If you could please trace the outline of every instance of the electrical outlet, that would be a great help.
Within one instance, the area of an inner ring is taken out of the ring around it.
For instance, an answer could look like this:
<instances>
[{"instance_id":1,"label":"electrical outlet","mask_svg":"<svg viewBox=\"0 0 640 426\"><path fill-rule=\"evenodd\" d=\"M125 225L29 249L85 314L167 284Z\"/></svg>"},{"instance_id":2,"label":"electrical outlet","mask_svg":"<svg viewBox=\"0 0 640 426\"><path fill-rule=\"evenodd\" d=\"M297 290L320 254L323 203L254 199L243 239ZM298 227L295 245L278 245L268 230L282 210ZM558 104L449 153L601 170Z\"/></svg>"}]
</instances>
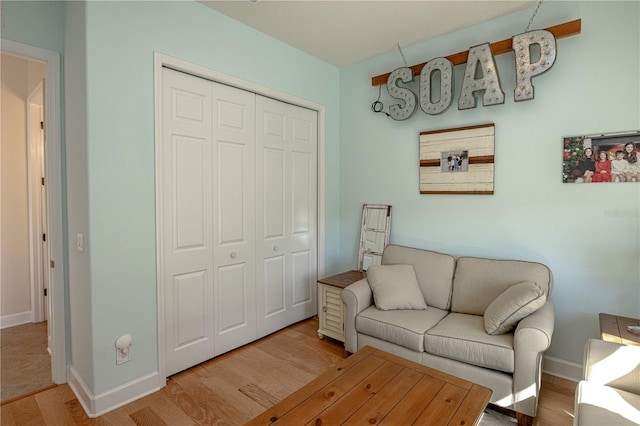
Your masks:
<instances>
[{"instance_id":1,"label":"electrical outlet","mask_svg":"<svg viewBox=\"0 0 640 426\"><path fill-rule=\"evenodd\" d=\"M116 351L116 364L121 364L127 362L131 360L131 349L132 337L129 335L123 335L117 339L115 343Z\"/></svg>"},{"instance_id":2,"label":"electrical outlet","mask_svg":"<svg viewBox=\"0 0 640 426\"><path fill-rule=\"evenodd\" d=\"M116 348L116 364L121 364L127 362L131 360L131 348Z\"/></svg>"}]
</instances>

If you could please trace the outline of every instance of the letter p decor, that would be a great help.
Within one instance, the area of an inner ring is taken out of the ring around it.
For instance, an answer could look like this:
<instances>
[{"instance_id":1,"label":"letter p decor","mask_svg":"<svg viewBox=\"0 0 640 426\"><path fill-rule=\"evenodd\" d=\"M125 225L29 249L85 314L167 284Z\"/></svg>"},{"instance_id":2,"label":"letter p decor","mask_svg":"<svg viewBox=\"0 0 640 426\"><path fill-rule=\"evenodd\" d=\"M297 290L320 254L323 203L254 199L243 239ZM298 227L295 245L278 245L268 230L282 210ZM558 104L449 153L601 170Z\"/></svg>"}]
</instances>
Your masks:
<instances>
[{"instance_id":1,"label":"letter p decor","mask_svg":"<svg viewBox=\"0 0 640 426\"><path fill-rule=\"evenodd\" d=\"M517 101L529 100L534 98L534 88L531 81L532 77L539 75L551 68L556 59L556 41L554 35L550 32L546 30L537 30L518 35L512 37L512 44L515 54L516 76L516 87L514 91L514 100ZM540 58L535 63L531 63L531 45L538 45L540 50Z\"/></svg>"}]
</instances>

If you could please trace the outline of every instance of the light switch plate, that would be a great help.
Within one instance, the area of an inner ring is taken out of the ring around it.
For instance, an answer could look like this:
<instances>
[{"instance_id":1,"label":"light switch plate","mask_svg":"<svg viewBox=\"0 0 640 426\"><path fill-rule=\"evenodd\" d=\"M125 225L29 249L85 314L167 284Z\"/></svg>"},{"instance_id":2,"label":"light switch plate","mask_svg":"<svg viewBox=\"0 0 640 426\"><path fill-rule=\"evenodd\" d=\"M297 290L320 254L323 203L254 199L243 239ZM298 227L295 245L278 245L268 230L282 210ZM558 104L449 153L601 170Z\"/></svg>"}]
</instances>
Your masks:
<instances>
[{"instance_id":1,"label":"light switch plate","mask_svg":"<svg viewBox=\"0 0 640 426\"><path fill-rule=\"evenodd\" d=\"M81 233L77 233L77 251L82 252L84 252L84 235Z\"/></svg>"}]
</instances>

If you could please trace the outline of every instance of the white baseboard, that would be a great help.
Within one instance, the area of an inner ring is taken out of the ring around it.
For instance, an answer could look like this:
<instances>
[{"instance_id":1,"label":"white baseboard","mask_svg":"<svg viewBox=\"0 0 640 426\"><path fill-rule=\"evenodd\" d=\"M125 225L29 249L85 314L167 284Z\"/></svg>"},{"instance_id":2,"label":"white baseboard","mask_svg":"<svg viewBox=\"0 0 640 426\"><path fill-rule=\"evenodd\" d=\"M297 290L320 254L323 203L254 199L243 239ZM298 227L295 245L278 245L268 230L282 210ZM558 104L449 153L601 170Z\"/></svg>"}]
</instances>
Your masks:
<instances>
[{"instance_id":1,"label":"white baseboard","mask_svg":"<svg viewBox=\"0 0 640 426\"><path fill-rule=\"evenodd\" d=\"M162 388L165 384L165 380L161 379L159 373L155 372L117 387L98 395L93 395L72 366L68 366L68 383L87 414L90 418L98 417L106 413L150 394Z\"/></svg>"},{"instance_id":2,"label":"white baseboard","mask_svg":"<svg viewBox=\"0 0 640 426\"><path fill-rule=\"evenodd\" d=\"M165 382L157 372L155 372L117 387L99 395L93 395L72 366L68 366L67 382L87 414L89 418L94 418L155 392L165 386ZM543 363L543 372L558 377L577 382L582 379L582 365L549 356L544 356Z\"/></svg>"},{"instance_id":3,"label":"white baseboard","mask_svg":"<svg viewBox=\"0 0 640 426\"><path fill-rule=\"evenodd\" d=\"M582 378L582 373L583 369L581 364L578 364L552 357L544 356L543 361L543 367L542 365L543 372L548 374L569 380L576 382L580 381Z\"/></svg>"},{"instance_id":4,"label":"white baseboard","mask_svg":"<svg viewBox=\"0 0 640 426\"><path fill-rule=\"evenodd\" d=\"M30 311L26 311L24 312L7 315L0 317L0 329L11 327L28 323L31 323L33 319L33 313Z\"/></svg>"}]
</instances>

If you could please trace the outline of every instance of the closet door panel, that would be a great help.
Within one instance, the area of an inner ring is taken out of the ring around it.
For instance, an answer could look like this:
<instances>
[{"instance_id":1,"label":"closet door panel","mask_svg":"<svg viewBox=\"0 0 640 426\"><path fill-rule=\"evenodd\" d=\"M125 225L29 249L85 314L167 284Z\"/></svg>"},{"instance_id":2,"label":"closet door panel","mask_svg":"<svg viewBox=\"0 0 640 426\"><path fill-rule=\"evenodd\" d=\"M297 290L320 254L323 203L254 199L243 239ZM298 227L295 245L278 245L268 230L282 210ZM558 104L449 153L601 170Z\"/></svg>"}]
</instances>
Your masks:
<instances>
[{"instance_id":1,"label":"closet door panel","mask_svg":"<svg viewBox=\"0 0 640 426\"><path fill-rule=\"evenodd\" d=\"M313 296L312 275L312 267L311 252L308 250L302 250L304 251L292 252L292 281L293 285L292 292L292 307L297 308L302 306L315 300Z\"/></svg>"},{"instance_id":2,"label":"closet door panel","mask_svg":"<svg viewBox=\"0 0 640 426\"><path fill-rule=\"evenodd\" d=\"M247 156L244 145L230 142L218 142L218 162L217 166L219 183L218 204L218 246L244 244L253 238L246 235L245 223L246 209L243 196L246 190L245 177L246 173L244 161Z\"/></svg>"},{"instance_id":3,"label":"closet door panel","mask_svg":"<svg viewBox=\"0 0 640 426\"><path fill-rule=\"evenodd\" d=\"M289 322L290 288L290 278L289 274L290 262L287 244L287 227L290 222L290 195L289 191L290 171L288 164L287 121L287 112L281 103L257 95L256 104L256 172L259 178L256 190L256 221L258 225L257 233L260 239L257 243L257 257L263 264L263 274L257 276L257 298L264 302L258 305L258 335L263 336L287 326Z\"/></svg>"},{"instance_id":4,"label":"closet door panel","mask_svg":"<svg viewBox=\"0 0 640 426\"><path fill-rule=\"evenodd\" d=\"M216 339L216 355L232 350L249 342L255 340L255 305L247 303L247 298L253 298L246 292L253 286L246 280L247 264L245 262L218 268L217 295L218 301L216 314L218 327ZM246 330L251 330L250 334Z\"/></svg>"},{"instance_id":5,"label":"closet door panel","mask_svg":"<svg viewBox=\"0 0 640 426\"><path fill-rule=\"evenodd\" d=\"M290 233L288 237L290 250L292 254L291 286L292 296L290 315L290 321L295 322L309 317L317 313L317 179L317 112L303 108L289 105L291 133L291 141L289 159L291 170L290 190L291 196L291 212Z\"/></svg>"},{"instance_id":6,"label":"closet door panel","mask_svg":"<svg viewBox=\"0 0 640 426\"><path fill-rule=\"evenodd\" d=\"M283 256L276 256L264 259L264 269L263 274L265 292L264 293L263 306L263 318L270 318L286 311L286 304L285 295L286 291L285 284L285 264Z\"/></svg>"},{"instance_id":7,"label":"closet door panel","mask_svg":"<svg viewBox=\"0 0 640 426\"><path fill-rule=\"evenodd\" d=\"M251 93L213 82L213 137L215 161L213 213L216 233L214 252L214 266L216 273L214 292L216 318L215 343L215 355L221 354L256 339L255 257L255 95Z\"/></svg>"},{"instance_id":8,"label":"closet door panel","mask_svg":"<svg viewBox=\"0 0 640 426\"><path fill-rule=\"evenodd\" d=\"M285 160L284 151L281 149L265 148L263 152L262 177L262 187L264 192L262 198L264 209L263 217L257 216L258 221L263 220L263 233L262 237L263 241L272 241L276 239L283 239L285 235L285 231L284 227L285 223Z\"/></svg>"},{"instance_id":9,"label":"closet door panel","mask_svg":"<svg viewBox=\"0 0 640 426\"><path fill-rule=\"evenodd\" d=\"M265 335L294 322L310 317L317 312L315 288L317 276L316 249L317 221L316 217L317 201L317 126L315 112L257 95L257 120L256 139L257 175L264 178L258 180L256 212L261 241L257 242L258 255L265 263L265 271L273 258L281 259L283 277L269 281L266 274L257 277L258 298L267 301L280 301L284 290L284 309L270 309L267 302L258 308L258 335Z\"/></svg>"},{"instance_id":10,"label":"closet door panel","mask_svg":"<svg viewBox=\"0 0 640 426\"><path fill-rule=\"evenodd\" d=\"M205 162L207 154L206 139L181 136L173 136L172 144L173 158L172 170L174 178L173 185L173 227L172 232L175 251L189 249L190 251L206 248L206 228L207 220L205 207L207 194L205 192L207 186L206 177L207 166Z\"/></svg>"},{"instance_id":11,"label":"closet door panel","mask_svg":"<svg viewBox=\"0 0 640 426\"><path fill-rule=\"evenodd\" d=\"M187 346L206 339L208 326L206 322L207 316L206 298L208 277L206 275L206 271L197 271L195 272L174 276L172 285L175 299L177 302L174 306L174 316L177 320L177 326L175 329L175 348L179 350Z\"/></svg>"},{"instance_id":12,"label":"closet door panel","mask_svg":"<svg viewBox=\"0 0 640 426\"><path fill-rule=\"evenodd\" d=\"M159 189L161 196L161 223L163 239L161 244L163 268L162 273L165 320L164 347L166 374L170 375L210 358L214 351L213 283L212 195L211 102L211 82L163 68L162 109L162 163L163 173Z\"/></svg>"},{"instance_id":13,"label":"closet door panel","mask_svg":"<svg viewBox=\"0 0 640 426\"><path fill-rule=\"evenodd\" d=\"M309 198L314 192L310 181L309 170L311 167L311 155L303 152L292 152L291 157L292 170L291 189L292 198L291 227L291 234L307 236L313 232L310 227L314 220L315 212L312 213L311 209L315 203Z\"/></svg>"}]
</instances>

